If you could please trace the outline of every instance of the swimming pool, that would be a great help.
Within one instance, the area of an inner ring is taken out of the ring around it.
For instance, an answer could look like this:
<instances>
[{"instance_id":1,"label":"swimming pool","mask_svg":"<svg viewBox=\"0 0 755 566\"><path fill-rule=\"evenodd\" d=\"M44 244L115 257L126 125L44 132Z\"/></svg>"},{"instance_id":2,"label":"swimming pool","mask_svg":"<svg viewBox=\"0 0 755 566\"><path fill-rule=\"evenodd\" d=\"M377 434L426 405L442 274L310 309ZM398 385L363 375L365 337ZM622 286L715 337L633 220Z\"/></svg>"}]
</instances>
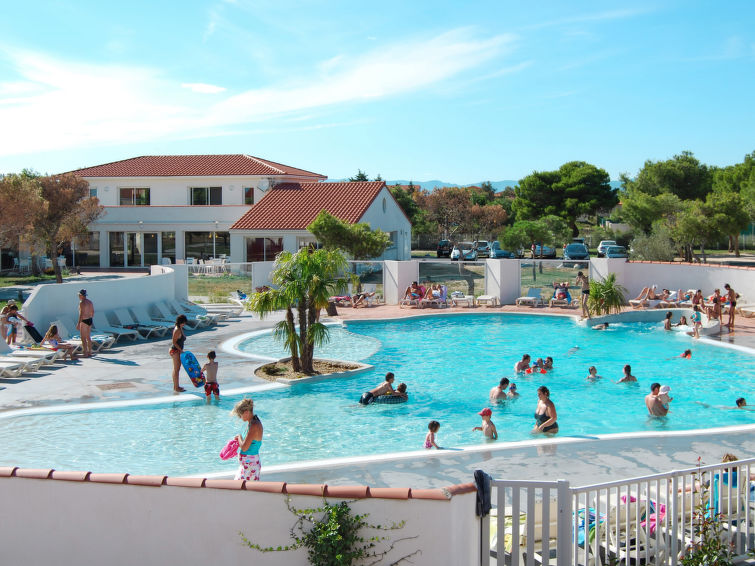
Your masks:
<instances>
[{"instance_id":1,"label":"swimming pool","mask_svg":"<svg viewBox=\"0 0 755 566\"><path fill-rule=\"evenodd\" d=\"M254 393L255 407L266 428L261 454L263 466L335 457L389 453L421 449L430 419L440 420L439 445L455 447L484 443L479 432L471 432L480 421L477 411L489 405L488 392L503 375L514 379L522 396L518 400L491 407L501 441L530 439L538 385L547 384L558 411L561 437L616 432L690 429L755 423L755 413L715 407L734 405L734 399L752 391L755 357L746 353L701 342L680 334L664 332L657 323L613 324L605 331L592 330L566 318L493 313L468 315L448 315L390 321L357 321L333 330L329 357L360 359L375 368L349 377ZM224 397L219 404L206 405L202 397L193 402L6 417L0 418L5 465L180 475L234 470L235 461L222 462L217 454L229 438L242 430L241 422L227 414L239 397ZM404 404L360 406L357 402L362 392L375 386L389 369L408 385L410 401ZM643 401L652 380L670 385L674 399L668 419L648 419ZM555 370L545 375L512 375L512 365L526 352L535 357L554 356ZM640 384L615 384L625 363L630 363ZM245 348L270 350L270 336L257 336ZM595 365L603 379L594 384L585 380L588 366ZM688 347L694 352L691 361L675 357Z\"/></svg>"}]
</instances>

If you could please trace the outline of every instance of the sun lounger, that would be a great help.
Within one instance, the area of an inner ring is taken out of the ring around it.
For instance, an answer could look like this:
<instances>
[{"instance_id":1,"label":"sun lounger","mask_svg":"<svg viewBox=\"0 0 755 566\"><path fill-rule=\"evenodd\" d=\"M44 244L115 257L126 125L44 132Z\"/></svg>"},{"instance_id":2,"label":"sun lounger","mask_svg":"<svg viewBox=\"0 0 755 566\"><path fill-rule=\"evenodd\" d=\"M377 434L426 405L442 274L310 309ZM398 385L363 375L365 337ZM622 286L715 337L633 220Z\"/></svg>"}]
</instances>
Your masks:
<instances>
[{"instance_id":1,"label":"sun lounger","mask_svg":"<svg viewBox=\"0 0 755 566\"><path fill-rule=\"evenodd\" d=\"M18 363L23 363L30 360L40 360L40 363L44 365L53 363L59 358L63 356L64 351L53 351L49 349L40 347L32 348L13 348L4 342L0 340L0 355L5 357L18 358Z\"/></svg>"},{"instance_id":2,"label":"sun lounger","mask_svg":"<svg viewBox=\"0 0 755 566\"><path fill-rule=\"evenodd\" d=\"M498 306L498 297L491 295L481 295L476 298L477 305L482 306L480 305L485 305L490 307L494 307Z\"/></svg>"},{"instance_id":3,"label":"sun lounger","mask_svg":"<svg viewBox=\"0 0 755 566\"><path fill-rule=\"evenodd\" d=\"M146 306L141 305L137 305L128 308L128 312L132 313L133 320L139 320L148 325L155 327L160 327L164 329L166 334L172 331L175 325L175 321L163 320L159 320L152 318Z\"/></svg>"},{"instance_id":4,"label":"sun lounger","mask_svg":"<svg viewBox=\"0 0 755 566\"><path fill-rule=\"evenodd\" d=\"M205 327L217 323L218 317L209 314L204 310L195 305L196 308L192 308L181 304L174 300L165 300L161 303L172 315L173 313L176 317L182 314L187 317L188 321L197 321L197 327Z\"/></svg>"},{"instance_id":5,"label":"sun lounger","mask_svg":"<svg viewBox=\"0 0 755 566\"><path fill-rule=\"evenodd\" d=\"M45 360L44 358L25 358L14 356L0 356L0 364L22 364L23 367L20 369L19 373L23 373L29 371L36 371L44 364Z\"/></svg>"},{"instance_id":6,"label":"sun lounger","mask_svg":"<svg viewBox=\"0 0 755 566\"><path fill-rule=\"evenodd\" d=\"M165 335L167 331L166 327L157 325L153 325L145 321L143 322L134 317L128 309L124 308L120 308L110 312L117 318L116 320L120 321L120 325L129 328L133 328L140 332L145 339L155 336L156 337L161 337ZM105 314L108 316L109 312Z\"/></svg>"},{"instance_id":7,"label":"sun lounger","mask_svg":"<svg viewBox=\"0 0 755 566\"><path fill-rule=\"evenodd\" d=\"M25 363L19 362L0 362L0 376L3 376L13 378L18 376L23 370Z\"/></svg>"},{"instance_id":8,"label":"sun lounger","mask_svg":"<svg viewBox=\"0 0 755 566\"><path fill-rule=\"evenodd\" d=\"M195 318L177 310L165 301L162 301L158 303L152 303L149 307L149 313L152 318L159 321L174 322L178 316L182 314L187 317L186 327L190 329L194 330L201 326L206 326L210 323L206 320L202 320Z\"/></svg>"},{"instance_id":9,"label":"sun lounger","mask_svg":"<svg viewBox=\"0 0 755 566\"><path fill-rule=\"evenodd\" d=\"M448 306L447 293L447 286L442 284L441 289L441 293L439 297L433 298L429 298L421 299L418 304L419 308L431 307L442 308Z\"/></svg>"},{"instance_id":10,"label":"sun lounger","mask_svg":"<svg viewBox=\"0 0 755 566\"><path fill-rule=\"evenodd\" d=\"M96 311L94 315L94 328L99 332L105 332L115 335L115 342L122 337L126 337L134 341L142 338L140 333L136 330L122 327L111 326L104 314L100 311Z\"/></svg>"},{"instance_id":11,"label":"sun lounger","mask_svg":"<svg viewBox=\"0 0 755 566\"><path fill-rule=\"evenodd\" d=\"M516 299L515 302L516 306L528 305L532 307L536 307L542 305L541 292L541 288L529 288L527 296L522 296Z\"/></svg>"},{"instance_id":12,"label":"sun lounger","mask_svg":"<svg viewBox=\"0 0 755 566\"><path fill-rule=\"evenodd\" d=\"M80 334L71 332L68 325L73 323L64 315L58 315L58 318L51 323L57 325L59 335L66 341L77 346L73 353L76 354L83 352L83 344L80 339ZM93 332L91 336L92 344L92 351L96 353L113 345L117 337L110 333L98 332Z\"/></svg>"},{"instance_id":13,"label":"sun lounger","mask_svg":"<svg viewBox=\"0 0 755 566\"><path fill-rule=\"evenodd\" d=\"M175 303L178 308L183 308L185 312L191 313L195 315L207 316L215 319L215 322L228 319L230 315L226 309L218 310L211 310L204 306L185 300L176 300Z\"/></svg>"}]
</instances>

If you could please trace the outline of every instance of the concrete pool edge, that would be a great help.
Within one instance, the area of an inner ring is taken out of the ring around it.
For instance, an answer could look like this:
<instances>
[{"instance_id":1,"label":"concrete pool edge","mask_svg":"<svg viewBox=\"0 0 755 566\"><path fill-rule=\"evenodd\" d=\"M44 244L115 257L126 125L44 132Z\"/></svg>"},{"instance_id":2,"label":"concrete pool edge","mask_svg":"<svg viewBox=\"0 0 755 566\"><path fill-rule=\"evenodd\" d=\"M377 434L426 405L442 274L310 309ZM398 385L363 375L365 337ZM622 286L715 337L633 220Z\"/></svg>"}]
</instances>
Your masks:
<instances>
[{"instance_id":1,"label":"concrete pool edge","mask_svg":"<svg viewBox=\"0 0 755 566\"><path fill-rule=\"evenodd\" d=\"M587 445L595 444L597 450L604 443L610 443L620 440L635 440L640 441L658 438L673 438L694 440L712 434L726 434L755 432L755 424L702 429L695 429L679 431L653 431L603 434L590 436L572 436L532 439L502 443L492 442L484 444L432 450L423 449L405 452L398 452L376 455L303 461L295 463L263 466L263 474L268 474L317 470L334 470L340 468L401 461L450 458L462 454L495 453L519 450L525 448L553 447L582 444ZM192 478L220 478L233 477L234 472L219 471L185 476Z\"/></svg>"}]
</instances>

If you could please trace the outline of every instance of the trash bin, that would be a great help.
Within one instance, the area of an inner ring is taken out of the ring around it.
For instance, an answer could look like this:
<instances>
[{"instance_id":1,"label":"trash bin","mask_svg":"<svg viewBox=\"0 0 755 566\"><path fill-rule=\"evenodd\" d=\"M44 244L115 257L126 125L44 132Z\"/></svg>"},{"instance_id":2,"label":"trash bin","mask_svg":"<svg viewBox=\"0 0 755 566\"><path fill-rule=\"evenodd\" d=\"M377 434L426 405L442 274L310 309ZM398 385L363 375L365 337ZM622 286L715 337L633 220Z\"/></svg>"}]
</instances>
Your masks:
<instances>
[{"instance_id":1,"label":"trash bin","mask_svg":"<svg viewBox=\"0 0 755 566\"><path fill-rule=\"evenodd\" d=\"M326 306L326 311L329 316L338 316L338 312L337 311L335 302L331 301L329 301L327 307Z\"/></svg>"}]
</instances>

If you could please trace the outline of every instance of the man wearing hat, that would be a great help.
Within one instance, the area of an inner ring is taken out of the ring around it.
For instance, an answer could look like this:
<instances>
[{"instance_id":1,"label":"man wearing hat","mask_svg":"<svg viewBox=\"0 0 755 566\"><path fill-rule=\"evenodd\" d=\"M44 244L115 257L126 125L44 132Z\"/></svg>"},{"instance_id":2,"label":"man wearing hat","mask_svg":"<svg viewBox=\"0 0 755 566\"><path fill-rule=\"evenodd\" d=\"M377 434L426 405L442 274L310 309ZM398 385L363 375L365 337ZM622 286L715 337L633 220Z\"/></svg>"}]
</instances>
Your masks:
<instances>
[{"instance_id":1,"label":"man wearing hat","mask_svg":"<svg viewBox=\"0 0 755 566\"><path fill-rule=\"evenodd\" d=\"M87 292L84 288L79 291L79 318L76 327L79 330L82 343L82 357L91 357L92 353L91 330L93 323L94 307L92 302L87 297Z\"/></svg>"}]
</instances>

